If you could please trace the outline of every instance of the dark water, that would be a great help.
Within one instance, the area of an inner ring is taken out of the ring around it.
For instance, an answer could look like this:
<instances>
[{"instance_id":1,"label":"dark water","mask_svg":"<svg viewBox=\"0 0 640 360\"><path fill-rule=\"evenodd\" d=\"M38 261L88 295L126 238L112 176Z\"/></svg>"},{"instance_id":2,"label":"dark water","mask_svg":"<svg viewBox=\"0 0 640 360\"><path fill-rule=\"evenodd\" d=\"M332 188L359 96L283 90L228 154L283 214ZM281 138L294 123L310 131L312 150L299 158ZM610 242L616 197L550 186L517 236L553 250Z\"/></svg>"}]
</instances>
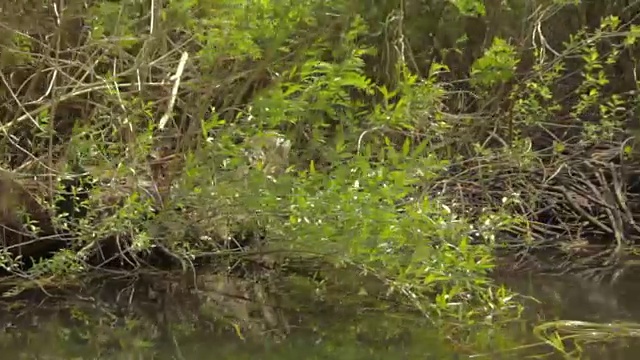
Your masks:
<instances>
[{"instance_id":1,"label":"dark water","mask_svg":"<svg viewBox=\"0 0 640 360\"><path fill-rule=\"evenodd\" d=\"M145 280L127 278L117 282L94 282L86 286L47 295L24 293L19 301L5 301L0 317L0 352L3 359L294 359L520 359L538 355L546 359L563 359L560 353L545 345L531 331L535 325L561 320L571 320L606 324L625 321L640 321L640 284L631 282L608 285L597 285L568 277L521 276L497 280L524 295L534 296L542 302L527 301L521 319L495 326L479 325L470 331L462 325L456 333L454 324L448 328L447 334L457 333L456 340L449 338L423 318L406 312L396 303L375 299L376 287L365 283L355 287L354 293L344 288L328 288L324 285L303 280L288 279L288 285L226 278L214 275L193 277L159 275ZM636 359L640 346L633 333L623 338L583 343L581 352L571 357L583 359ZM575 348L575 344L567 343L568 348Z\"/></svg>"},{"instance_id":2,"label":"dark water","mask_svg":"<svg viewBox=\"0 0 640 360\"><path fill-rule=\"evenodd\" d=\"M547 276L528 274L525 274L497 280L521 294L535 298L538 302L525 301L526 307L522 319L531 326L548 324L550 329L557 330L559 335L568 336L575 334L581 351L574 353L573 359L613 359L628 360L637 359L640 352L640 282L630 279L614 283L596 283L571 276ZM570 348L576 348L576 343L571 340L563 342ZM545 358L564 358L556 353ZM530 332L521 334L523 344ZM555 322L559 326L552 326Z\"/></svg>"}]
</instances>

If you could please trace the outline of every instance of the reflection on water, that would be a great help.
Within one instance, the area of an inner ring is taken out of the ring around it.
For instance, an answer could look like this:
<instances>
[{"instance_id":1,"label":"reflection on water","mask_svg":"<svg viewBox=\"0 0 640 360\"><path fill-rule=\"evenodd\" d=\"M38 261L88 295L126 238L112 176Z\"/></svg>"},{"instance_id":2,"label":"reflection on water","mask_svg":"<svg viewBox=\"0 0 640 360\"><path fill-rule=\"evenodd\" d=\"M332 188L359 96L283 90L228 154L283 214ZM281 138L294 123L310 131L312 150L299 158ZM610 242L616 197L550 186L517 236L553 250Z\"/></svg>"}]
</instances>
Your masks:
<instances>
[{"instance_id":1,"label":"reflection on water","mask_svg":"<svg viewBox=\"0 0 640 360\"><path fill-rule=\"evenodd\" d=\"M556 276L524 274L514 277L504 277L497 280L523 295L537 299L539 303L532 300L526 302L524 317L531 326L558 321L576 321L582 330L585 324L591 323L607 325L609 330L617 324L622 324L620 328L627 328L626 324L639 328L640 320L640 283L631 279L619 281L614 284L606 283L600 284L569 275L563 276ZM637 359L640 348L640 333L624 337L614 336L607 340L602 336L594 336L594 341L583 343L581 359L598 359L607 360L611 359L630 360Z\"/></svg>"},{"instance_id":2,"label":"reflection on water","mask_svg":"<svg viewBox=\"0 0 640 360\"><path fill-rule=\"evenodd\" d=\"M453 342L445 338L425 320L375 296L377 285L364 282L350 287L356 290L352 293L346 288L330 288L307 279L289 278L286 282L241 280L211 275L189 276L160 274L146 279L98 282L52 296L22 297L23 302L8 301L0 312L0 350L2 358L25 359L290 359L467 359L521 359L529 355L547 354L546 359L561 358L548 347L536 346L514 351L516 347L540 342L532 334L532 327L543 322L558 320L578 320L604 323L616 321L640 321L640 284L630 282L613 285L597 285L569 277L523 276L497 279L522 294L537 297L541 302L528 301L523 320L504 325L479 326L477 331L468 331L469 343ZM636 359L640 346L634 339L587 345L580 359ZM369 296L361 296L364 287Z\"/></svg>"},{"instance_id":3,"label":"reflection on water","mask_svg":"<svg viewBox=\"0 0 640 360\"><path fill-rule=\"evenodd\" d=\"M177 276L170 278L166 274L159 278L88 285L85 289L76 289L68 294L58 294L60 298L43 297L40 306L33 307L34 299L25 299L24 307L13 304L0 313L0 323L5 324L0 336L1 358L34 359L289 359L356 359L411 358L456 359L455 355L422 319L388 311L394 304L380 300L364 302L357 292L364 287L371 294L377 290L370 284L360 284L352 295L343 289L321 289L319 285L303 279L290 279L286 284L233 279L215 275L203 275L193 278Z\"/></svg>"}]
</instances>

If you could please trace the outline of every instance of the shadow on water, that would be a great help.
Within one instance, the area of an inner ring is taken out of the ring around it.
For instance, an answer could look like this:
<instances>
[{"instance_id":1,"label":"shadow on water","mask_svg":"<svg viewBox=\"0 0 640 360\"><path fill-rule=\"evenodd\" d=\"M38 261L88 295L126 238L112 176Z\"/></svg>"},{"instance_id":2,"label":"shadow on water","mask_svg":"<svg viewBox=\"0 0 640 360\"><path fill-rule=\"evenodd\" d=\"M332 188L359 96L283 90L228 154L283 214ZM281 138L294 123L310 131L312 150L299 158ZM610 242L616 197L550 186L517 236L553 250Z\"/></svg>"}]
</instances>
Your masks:
<instances>
[{"instance_id":1,"label":"shadow on water","mask_svg":"<svg viewBox=\"0 0 640 360\"><path fill-rule=\"evenodd\" d=\"M307 277L290 276L285 279L240 280L218 275L178 275L163 273L105 281L97 278L75 288L48 295L23 293L19 298L3 301L0 313L0 350L3 358L28 359L274 359L300 358L307 359L520 359L535 355L545 359L563 358L535 338L532 330L536 325L565 320L602 323L640 320L640 283L630 282L613 285L597 285L574 278L526 275L496 279L519 293L537 298L539 302L525 300L523 318L494 326L478 325L478 332L461 325L458 339L474 339L452 341L423 318L382 295L385 291L377 284L353 275L353 281L342 287L331 282L312 281ZM635 359L640 348L640 341L630 338L606 342L599 340L583 346L579 359ZM342 280L349 275L339 274Z\"/></svg>"}]
</instances>

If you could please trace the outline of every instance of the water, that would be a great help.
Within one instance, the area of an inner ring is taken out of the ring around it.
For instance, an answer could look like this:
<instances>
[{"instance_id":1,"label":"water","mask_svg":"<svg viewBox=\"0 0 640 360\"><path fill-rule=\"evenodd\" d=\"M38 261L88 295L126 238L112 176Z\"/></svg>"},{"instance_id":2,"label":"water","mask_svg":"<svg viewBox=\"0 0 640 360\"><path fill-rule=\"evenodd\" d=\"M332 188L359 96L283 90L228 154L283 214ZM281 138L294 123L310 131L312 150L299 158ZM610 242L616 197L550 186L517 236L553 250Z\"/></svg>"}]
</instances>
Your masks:
<instances>
[{"instance_id":1,"label":"water","mask_svg":"<svg viewBox=\"0 0 640 360\"><path fill-rule=\"evenodd\" d=\"M470 342L448 340L425 320L403 310L399 304L375 299L377 290L375 283L364 281L351 288L328 288L324 285L294 278L283 281L247 281L212 275L190 276L159 274L141 279L129 277L116 281L99 281L43 296L40 292L26 292L19 296L20 301L5 302L0 313L0 349L3 358L26 359L295 359L467 359L520 359L530 355L544 355L546 359L563 358L533 335L532 329L535 325L556 320L575 320L603 323L619 321L640 321L640 284L632 282L609 285L597 285L568 277L521 276L497 279L520 293L536 297L543 302L528 301L522 319L493 328L484 326L468 333ZM640 342L632 338L584 345L580 359L635 359L640 348ZM465 339L462 331L458 339Z\"/></svg>"},{"instance_id":2,"label":"water","mask_svg":"<svg viewBox=\"0 0 640 360\"><path fill-rule=\"evenodd\" d=\"M640 304L640 283L637 279L629 278L614 283L595 283L569 275L557 276L548 276L525 274L507 278L498 279L504 284L522 294L535 298L540 302L528 301L524 319L532 326L537 324L552 323L559 321L573 321L581 335L588 335L587 328L593 327L594 341L583 341L583 352L578 359L629 360L637 358L637 354L640 350ZM608 334L614 329L620 329L616 336L612 336L608 339L601 335L596 335L598 325L606 326ZM571 333L571 326L559 327L564 330L564 334ZM521 338L525 341L527 333L523 333ZM629 333L630 328L635 329ZM558 356L550 358L562 358Z\"/></svg>"}]
</instances>

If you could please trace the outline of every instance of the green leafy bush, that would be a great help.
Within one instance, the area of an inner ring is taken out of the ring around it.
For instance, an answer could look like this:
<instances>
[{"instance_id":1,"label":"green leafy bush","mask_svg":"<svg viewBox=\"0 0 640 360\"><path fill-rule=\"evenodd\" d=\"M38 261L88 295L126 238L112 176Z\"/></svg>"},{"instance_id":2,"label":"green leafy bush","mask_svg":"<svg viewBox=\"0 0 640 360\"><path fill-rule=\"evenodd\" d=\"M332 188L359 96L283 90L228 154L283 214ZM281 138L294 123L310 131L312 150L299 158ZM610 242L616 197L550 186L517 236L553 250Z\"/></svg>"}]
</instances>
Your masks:
<instances>
[{"instance_id":1,"label":"green leafy bush","mask_svg":"<svg viewBox=\"0 0 640 360\"><path fill-rule=\"evenodd\" d=\"M634 221L620 186L594 200L592 189L611 189L607 181L624 172L611 158L629 159L633 153L627 129L629 114L637 105L632 91L616 89L612 80L624 60L634 63L638 25L620 20L625 14L603 17L596 4L580 5L538 1L496 2L490 6L480 1L298 1L172 0L151 8L138 1L94 2L87 8L69 7L57 15L58 24L9 24L0 58L2 119L1 162L17 188L30 188L36 201L22 221L44 238L68 236L64 249L27 270L16 268L19 253L2 254L6 269L26 277L71 276L107 264L143 270L155 256L167 257L187 268L206 258L230 267L248 253L283 252L285 260L300 257L370 273L425 314L474 319L511 308L511 295L488 280L498 250L508 249L522 256L552 238L582 239L584 219L613 237L617 251L628 242L618 225ZM81 217L55 204L76 197L73 207L87 209ZM614 154L605 162L595 161L597 147L605 147ZM67 181L81 174L90 180L63 191ZM600 205L588 208L571 199L573 193ZM579 14L598 13L598 22L568 14L577 8ZM621 9L615 4L599 9L612 14ZM577 160L568 153L588 154Z\"/></svg>"}]
</instances>

